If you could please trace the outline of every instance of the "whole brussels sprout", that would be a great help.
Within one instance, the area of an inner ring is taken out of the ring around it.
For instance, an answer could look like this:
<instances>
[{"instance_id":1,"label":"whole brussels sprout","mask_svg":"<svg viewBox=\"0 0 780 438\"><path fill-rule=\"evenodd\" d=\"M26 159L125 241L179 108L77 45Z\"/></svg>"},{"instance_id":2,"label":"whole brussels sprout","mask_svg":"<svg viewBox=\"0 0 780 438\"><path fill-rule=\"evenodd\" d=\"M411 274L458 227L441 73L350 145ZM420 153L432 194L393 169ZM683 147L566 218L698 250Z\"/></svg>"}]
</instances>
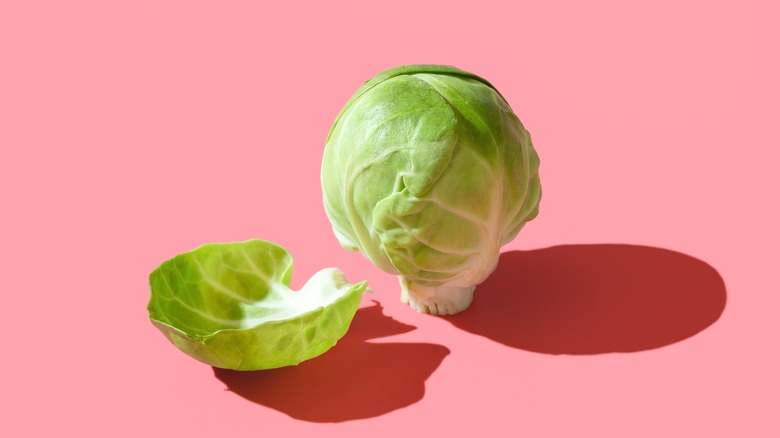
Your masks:
<instances>
[{"instance_id":1,"label":"whole brussels sprout","mask_svg":"<svg viewBox=\"0 0 780 438\"><path fill-rule=\"evenodd\" d=\"M399 276L403 301L419 312L442 315L460 312L471 304L474 290L496 267L501 246L511 241L526 222L537 216L541 192L538 174L539 160L528 133L503 97L490 83L478 76L450 66L428 65L409 65L389 69L364 84L347 103L338 116L327 138L321 176L325 209L340 244L348 250L359 250L383 271Z\"/></svg>"}]
</instances>

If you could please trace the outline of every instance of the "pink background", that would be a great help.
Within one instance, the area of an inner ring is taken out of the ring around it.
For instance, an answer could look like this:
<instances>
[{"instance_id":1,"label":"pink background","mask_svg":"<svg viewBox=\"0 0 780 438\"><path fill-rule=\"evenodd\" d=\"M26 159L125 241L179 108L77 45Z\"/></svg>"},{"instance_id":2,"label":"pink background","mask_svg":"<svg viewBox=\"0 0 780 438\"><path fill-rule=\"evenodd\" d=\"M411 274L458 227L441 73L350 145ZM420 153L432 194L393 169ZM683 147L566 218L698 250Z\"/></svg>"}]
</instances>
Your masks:
<instances>
[{"instance_id":1,"label":"pink background","mask_svg":"<svg viewBox=\"0 0 780 438\"><path fill-rule=\"evenodd\" d=\"M500 1L280 2L139 1L7 1L0 6L0 169L3 296L0 436L261 436L421 436L436 433L453 436L780 436L777 418L779 382L778 178L779 10L773 1ZM399 303L397 281L337 244L322 208L318 174L324 140L337 112L361 83L382 70L403 63L448 63L484 76L499 88L532 133L540 157L544 193L540 215L507 247L497 274L478 292L472 313L448 319L419 315ZM297 368L246 374L218 372L181 354L147 321L148 275L161 261L206 242L228 242L257 237L285 245L296 258L295 286L323 267L340 266L352 281L367 279L376 293L367 297L347 337L332 351Z\"/></svg>"}]
</instances>

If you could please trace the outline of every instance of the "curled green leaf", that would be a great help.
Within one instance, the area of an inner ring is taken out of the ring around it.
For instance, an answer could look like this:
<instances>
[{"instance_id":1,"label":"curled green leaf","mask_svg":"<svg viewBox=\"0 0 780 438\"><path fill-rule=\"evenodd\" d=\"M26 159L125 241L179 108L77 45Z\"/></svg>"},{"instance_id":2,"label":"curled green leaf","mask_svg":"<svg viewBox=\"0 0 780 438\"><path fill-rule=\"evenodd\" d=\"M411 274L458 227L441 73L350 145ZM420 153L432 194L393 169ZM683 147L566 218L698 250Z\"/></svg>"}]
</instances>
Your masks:
<instances>
[{"instance_id":1,"label":"curled green leaf","mask_svg":"<svg viewBox=\"0 0 780 438\"><path fill-rule=\"evenodd\" d=\"M151 297L148 306L150 320L176 347L192 357L215 367L240 370L259 370L294 365L322 354L333 346L346 332L358 307L367 283L349 284L340 270L331 267L318 272L297 292L290 289L293 259L285 249L273 243L256 239L243 242L205 245L164 262L150 274Z\"/></svg>"}]
</instances>

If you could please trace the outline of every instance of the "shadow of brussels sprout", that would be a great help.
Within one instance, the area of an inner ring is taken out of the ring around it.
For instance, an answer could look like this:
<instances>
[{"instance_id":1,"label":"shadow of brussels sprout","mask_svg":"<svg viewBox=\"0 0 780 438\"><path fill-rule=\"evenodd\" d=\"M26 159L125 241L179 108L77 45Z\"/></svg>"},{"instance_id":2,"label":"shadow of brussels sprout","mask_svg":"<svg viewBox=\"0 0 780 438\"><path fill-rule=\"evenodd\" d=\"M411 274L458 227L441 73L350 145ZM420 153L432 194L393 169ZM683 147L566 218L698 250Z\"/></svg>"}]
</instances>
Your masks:
<instances>
[{"instance_id":1,"label":"shadow of brussels sprout","mask_svg":"<svg viewBox=\"0 0 780 438\"><path fill-rule=\"evenodd\" d=\"M727 295L723 279L712 266L691 256L661 248L622 244L584 244L559 246L527 251L512 251L501 254L497 270L476 289L474 303L467 311L447 318L454 326L514 348L540 353L582 355L650 350L678 342L695 335L717 321L725 308Z\"/></svg>"},{"instance_id":2,"label":"shadow of brussels sprout","mask_svg":"<svg viewBox=\"0 0 780 438\"><path fill-rule=\"evenodd\" d=\"M227 385L227 389L252 402L275 409L297 419L315 422L339 422L374 417L408 406L421 400L425 392L425 382L450 352L445 346L426 343L371 343L370 339L400 334L414 330L416 327L399 322L383 314L381 305L374 300L375 305L358 310L346 335L330 350L320 356L295 366L259 371L238 371L213 368L215 377Z\"/></svg>"}]
</instances>

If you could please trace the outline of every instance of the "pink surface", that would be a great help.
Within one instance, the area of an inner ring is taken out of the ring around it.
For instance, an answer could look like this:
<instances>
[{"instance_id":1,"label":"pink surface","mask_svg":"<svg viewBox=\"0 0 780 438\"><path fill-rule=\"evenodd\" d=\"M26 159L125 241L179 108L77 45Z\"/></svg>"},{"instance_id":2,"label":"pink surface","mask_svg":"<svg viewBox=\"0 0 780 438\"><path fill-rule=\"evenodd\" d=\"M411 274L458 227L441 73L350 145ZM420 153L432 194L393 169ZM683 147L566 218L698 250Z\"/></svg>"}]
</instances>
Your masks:
<instances>
[{"instance_id":1,"label":"pink surface","mask_svg":"<svg viewBox=\"0 0 780 438\"><path fill-rule=\"evenodd\" d=\"M562 2L430 1L285 3L150 1L3 2L0 8L0 166L3 293L2 436L273 436L587 436L780 436L777 417L779 384L778 177L778 7L771 1ZM362 82L388 67L409 63L444 63L472 71L494 82L530 130L540 157L544 192L540 215L504 251L498 271L478 290L473 310L451 319L419 315L399 303L397 281L336 244L320 201L319 170L324 139L339 109ZM148 275L161 261L206 242L228 242L256 237L276 241L296 256L295 286L327 265L342 267L351 281L368 280L375 293L367 297L347 337L329 353L298 367L259 373L218 372L181 354L147 321Z\"/></svg>"}]
</instances>

